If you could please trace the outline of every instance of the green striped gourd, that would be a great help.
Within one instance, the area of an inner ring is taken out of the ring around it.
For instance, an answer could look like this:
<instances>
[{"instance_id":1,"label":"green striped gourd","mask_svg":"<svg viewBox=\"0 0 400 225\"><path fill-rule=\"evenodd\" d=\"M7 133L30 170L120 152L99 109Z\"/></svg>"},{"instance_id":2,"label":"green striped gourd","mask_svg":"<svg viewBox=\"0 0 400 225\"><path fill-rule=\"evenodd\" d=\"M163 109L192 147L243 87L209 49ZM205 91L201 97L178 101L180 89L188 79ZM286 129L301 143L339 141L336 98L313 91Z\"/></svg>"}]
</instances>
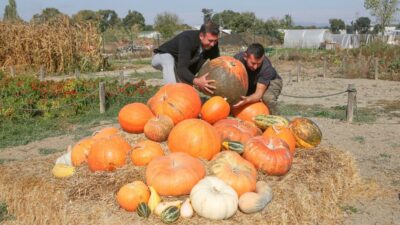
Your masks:
<instances>
[{"instance_id":1,"label":"green striped gourd","mask_svg":"<svg viewBox=\"0 0 400 225\"><path fill-rule=\"evenodd\" d=\"M276 125L281 125L288 126L289 122L287 119L281 116L273 115L269 115L261 114L263 115L258 115L254 117L254 121L257 126L258 127L263 130L267 129L269 126Z\"/></svg>"},{"instance_id":2,"label":"green striped gourd","mask_svg":"<svg viewBox=\"0 0 400 225\"><path fill-rule=\"evenodd\" d=\"M137 214L141 217L148 218L150 216L151 212L150 208L149 208L148 204L144 203L146 202L141 202L138 206L137 210Z\"/></svg>"},{"instance_id":3,"label":"green striped gourd","mask_svg":"<svg viewBox=\"0 0 400 225\"><path fill-rule=\"evenodd\" d=\"M242 143L237 141L224 141L222 144L222 146L224 150L228 150L233 151L239 154L242 154L244 151L244 147Z\"/></svg>"},{"instance_id":4,"label":"green striped gourd","mask_svg":"<svg viewBox=\"0 0 400 225\"><path fill-rule=\"evenodd\" d=\"M180 209L178 207L174 206L170 206L164 210L161 214L160 216L162 221L165 223L171 223L177 221L180 216Z\"/></svg>"}]
</instances>

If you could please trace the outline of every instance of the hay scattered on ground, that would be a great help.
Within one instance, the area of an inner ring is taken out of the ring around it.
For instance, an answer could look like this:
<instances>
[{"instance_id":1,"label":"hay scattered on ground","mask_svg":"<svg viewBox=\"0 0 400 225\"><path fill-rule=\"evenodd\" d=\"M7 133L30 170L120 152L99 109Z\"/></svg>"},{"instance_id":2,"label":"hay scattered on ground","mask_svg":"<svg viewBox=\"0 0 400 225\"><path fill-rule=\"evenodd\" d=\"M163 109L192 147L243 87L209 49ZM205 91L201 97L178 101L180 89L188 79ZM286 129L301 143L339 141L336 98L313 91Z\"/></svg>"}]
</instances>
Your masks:
<instances>
[{"instance_id":1,"label":"hay scattered on ground","mask_svg":"<svg viewBox=\"0 0 400 225\"><path fill-rule=\"evenodd\" d=\"M66 179L56 179L50 174L56 156L49 157L9 163L0 167L0 200L7 203L9 212L15 216L15 220L9 220L5 224L140 224L162 224L161 220L153 215L147 220L139 217L134 213L130 213L120 209L115 199L115 195L121 186L135 180L145 181L145 167L133 167L129 160L126 166L111 173L99 172L91 173L86 165L79 168L73 177ZM274 197L272 201L262 212L249 215L244 214L238 211L231 219L222 221L212 221L195 215L192 219L187 220L180 218L177 224L341 224L343 220L343 212L340 207L343 199L365 192L371 192L359 179L355 164L351 156L329 146L321 146L313 150L297 150L292 168L287 175L280 177L269 177L259 172L258 179L266 181L273 187ZM144 135L123 135L132 145Z\"/></svg>"}]
</instances>

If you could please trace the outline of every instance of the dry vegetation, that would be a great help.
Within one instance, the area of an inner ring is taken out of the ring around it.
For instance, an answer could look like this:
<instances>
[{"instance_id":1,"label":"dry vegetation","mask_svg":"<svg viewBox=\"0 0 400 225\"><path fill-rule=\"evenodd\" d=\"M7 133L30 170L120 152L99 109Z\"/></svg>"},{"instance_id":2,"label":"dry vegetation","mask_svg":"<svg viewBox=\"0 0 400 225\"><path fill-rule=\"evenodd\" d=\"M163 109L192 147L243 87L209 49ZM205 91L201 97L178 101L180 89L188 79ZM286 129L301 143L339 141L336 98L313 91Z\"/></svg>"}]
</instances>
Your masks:
<instances>
[{"instance_id":1,"label":"dry vegetation","mask_svg":"<svg viewBox=\"0 0 400 225\"><path fill-rule=\"evenodd\" d=\"M8 72L8 67L14 66L18 72L25 72L28 70L38 71L43 64L47 72L51 73L58 72L67 72L76 69L83 71L88 71L99 70L102 65L103 61L100 51L101 38L96 29L96 27L89 24L71 24L68 18L61 18L56 22L46 24L24 23L14 23L0 22L0 68Z\"/></svg>"},{"instance_id":2,"label":"dry vegetation","mask_svg":"<svg viewBox=\"0 0 400 225\"><path fill-rule=\"evenodd\" d=\"M8 211L15 219L7 220L5 224L125 224L129 223L146 224L162 224L161 220L153 215L147 221L134 214L120 209L115 199L115 194L122 185L135 180L145 180L145 167L135 167L128 161L128 165L112 173L99 172L91 173L86 166L78 168L76 174L68 179L55 179L50 172L57 154L51 156L17 162L10 162L0 168L0 199L4 200L8 206ZM178 224L341 224L343 220L343 214L342 201L350 197L375 195L377 190L374 186L363 184L358 177L358 172L352 157L330 146L321 146L311 151L301 150L297 151L292 168L288 174L282 177L270 177L260 173L257 179L266 181L273 187L274 197L271 203L260 213L248 215L238 212L230 220L218 221L212 221L196 216L190 220L179 219ZM143 135L122 134L132 144L136 143Z\"/></svg>"}]
</instances>

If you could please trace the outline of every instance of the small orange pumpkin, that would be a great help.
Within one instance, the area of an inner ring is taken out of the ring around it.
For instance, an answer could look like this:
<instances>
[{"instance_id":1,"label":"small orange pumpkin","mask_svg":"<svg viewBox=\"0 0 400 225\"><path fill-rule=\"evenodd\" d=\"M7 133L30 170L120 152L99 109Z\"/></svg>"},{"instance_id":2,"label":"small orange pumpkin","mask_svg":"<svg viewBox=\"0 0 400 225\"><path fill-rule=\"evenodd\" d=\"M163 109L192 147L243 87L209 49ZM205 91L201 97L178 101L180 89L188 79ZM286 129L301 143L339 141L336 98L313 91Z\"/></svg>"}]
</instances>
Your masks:
<instances>
[{"instance_id":1,"label":"small orange pumpkin","mask_svg":"<svg viewBox=\"0 0 400 225\"><path fill-rule=\"evenodd\" d=\"M147 185L152 186L160 195L169 196L176 196L189 194L194 185L205 176L206 172L204 165L200 160L182 152L177 152L165 156L157 157L149 163L146 169L146 181Z\"/></svg>"},{"instance_id":2,"label":"small orange pumpkin","mask_svg":"<svg viewBox=\"0 0 400 225\"><path fill-rule=\"evenodd\" d=\"M94 172L95 171L110 171L114 170L119 167L125 166L126 152L124 146L118 141L112 141L112 138L103 138L93 144L90 150L88 157L88 161L89 169Z\"/></svg>"},{"instance_id":3,"label":"small orange pumpkin","mask_svg":"<svg viewBox=\"0 0 400 225\"><path fill-rule=\"evenodd\" d=\"M140 141L137 145L133 147L133 150L131 154L131 159L133 164L139 166L144 166L146 165L156 157L164 155L164 151L162 149L160 144L156 142L149 140L143 140L145 141Z\"/></svg>"},{"instance_id":4,"label":"small orange pumpkin","mask_svg":"<svg viewBox=\"0 0 400 225\"><path fill-rule=\"evenodd\" d=\"M269 115L270 113L268 107L262 102L255 102L257 103L253 103L247 104L237 108L233 108L233 115L237 118L247 121L254 122L253 118L258 115L263 114Z\"/></svg>"},{"instance_id":5,"label":"small orange pumpkin","mask_svg":"<svg viewBox=\"0 0 400 225\"><path fill-rule=\"evenodd\" d=\"M144 129L144 127L148 120L154 117L153 113L151 111L145 104L141 103L130 103L132 104L125 105L120 111L118 115L118 119L121 127L124 131L131 133L142 133Z\"/></svg>"},{"instance_id":6,"label":"small orange pumpkin","mask_svg":"<svg viewBox=\"0 0 400 225\"><path fill-rule=\"evenodd\" d=\"M94 143L94 140L91 138L86 138L81 140L76 144L75 144L71 151L71 159L74 166L78 166L85 162L87 162L87 158L89 154L91 148Z\"/></svg>"},{"instance_id":7,"label":"small orange pumpkin","mask_svg":"<svg viewBox=\"0 0 400 225\"><path fill-rule=\"evenodd\" d=\"M269 175L283 175L287 173L291 167L293 158L287 143L281 139L276 137L270 137L266 138L262 136L257 136L249 139L245 146L243 157L250 162L257 168Z\"/></svg>"},{"instance_id":8,"label":"small orange pumpkin","mask_svg":"<svg viewBox=\"0 0 400 225\"><path fill-rule=\"evenodd\" d=\"M144 133L147 138L153 141L160 142L166 141L168 137L169 134L174 126L174 123L170 117L165 115L158 115L147 122L144 128Z\"/></svg>"},{"instance_id":9,"label":"small orange pumpkin","mask_svg":"<svg viewBox=\"0 0 400 225\"><path fill-rule=\"evenodd\" d=\"M171 132L168 138L168 146L171 152L186 152L192 156L209 160L216 154L221 151L221 140L220 136L214 127L208 123L202 120L198 119L188 119L181 122L174 127Z\"/></svg>"},{"instance_id":10,"label":"small orange pumpkin","mask_svg":"<svg viewBox=\"0 0 400 225\"><path fill-rule=\"evenodd\" d=\"M147 104L151 110L155 115L166 115L170 117L174 122L176 124L183 120L191 118L197 118L199 113L201 109L201 102L200 97L197 91L191 86L187 84L181 83L177 83L173 84L167 84L160 88L158 92L152 97L148 100Z\"/></svg>"},{"instance_id":11,"label":"small orange pumpkin","mask_svg":"<svg viewBox=\"0 0 400 225\"><path fill-rule=\"evenodd\" d=\"M117 201L121 208L131 212L136 210L138 206L141 202L143 202L147 203L150 197L150 192L147 186L141 181L135 181L131 183L129 183L121 187L117 194Z\"/></svg>"},{"instance_id":12,"label":"small orange pumpkin","mask_svg":"<svg viewBox=\"0 0 400 225\"><path fill-rule=\"evenodd\" d=\"M219 96L214 96L207 100L203 105L200 112L201 118L202 119L212 124L222 119L224 119L228 117L230 112L230 106L228 102L223 98Z\"/></svg>"},{"instance_id":13,"label":"small orange pumpkin","mask_svg":"<svg viewBox=\"0 0 400 225\"><path fill-rule=\"evenodd\" d=\"M280 138L286 142L289 146L289 148L292 154L294 154L296 145L296 140L292 132L289 128L290 127L279 125L275 125L268 127L264 132L262 136L267 137L276 137Z\"/></svg>"},{"instance_id":14,"label":"small orange pumpkin","mask_svg":"<svg viewBox=\"0 0 400 225\"><path fill-rule=\"evenodd\" d=\"M93 138L98 139L108 137L113 135L118 134L119 131L118 128L112 127L108 127L104 128L98 131L93 134Z\"/></svg>"},{"instance_id":15,"label":"small orange pumpkin","mask_svg":"<svg viewBox=\"0 0 400 225\"><path fill-rule=\"evenodd\" d=\"M230 151L223 151L214 156L212 161L211 168L211 173L219 178L232 187L236 191L239 197L246 192L251 192L255 190L256 186L257 176L257 172L255 168L252 164L241 157L238 153Z\"/></svg>"}]
</instances>

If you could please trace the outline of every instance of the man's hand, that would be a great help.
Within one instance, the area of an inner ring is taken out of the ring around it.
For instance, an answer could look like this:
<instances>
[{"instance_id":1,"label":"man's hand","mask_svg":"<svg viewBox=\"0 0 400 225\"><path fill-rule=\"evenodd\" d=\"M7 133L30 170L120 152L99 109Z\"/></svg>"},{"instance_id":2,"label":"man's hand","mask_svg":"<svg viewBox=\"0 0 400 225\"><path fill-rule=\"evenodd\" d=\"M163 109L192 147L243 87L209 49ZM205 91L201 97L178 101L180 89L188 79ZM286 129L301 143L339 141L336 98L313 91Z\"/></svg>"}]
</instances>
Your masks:
<instances>
[{"instance_id":1,"label":"man's hand","mask_svg":"<svg viewBox=\"0 0 400 225\"><path fill-rule=\"evenodd\" d=\"M241 96L241 100L232 106L235 108L238 108L248 103L249 101L248 97L244 96Z\"/></svg>"},{"instance_id":2,"label":"man's hand","mask_svg":"<svg viewBox=\"0 0 400 225\"><path fill-rule=\"evenodd\" d=\"M208 77L209 73L206 73L204 76L196 78L193 81L193 85L199 89L200 91L211 94L215 93L212 91L216 89L216 87L210 84L215 83L215 80L207 80L207 75Z\"/></svg>"}]
</instances>

